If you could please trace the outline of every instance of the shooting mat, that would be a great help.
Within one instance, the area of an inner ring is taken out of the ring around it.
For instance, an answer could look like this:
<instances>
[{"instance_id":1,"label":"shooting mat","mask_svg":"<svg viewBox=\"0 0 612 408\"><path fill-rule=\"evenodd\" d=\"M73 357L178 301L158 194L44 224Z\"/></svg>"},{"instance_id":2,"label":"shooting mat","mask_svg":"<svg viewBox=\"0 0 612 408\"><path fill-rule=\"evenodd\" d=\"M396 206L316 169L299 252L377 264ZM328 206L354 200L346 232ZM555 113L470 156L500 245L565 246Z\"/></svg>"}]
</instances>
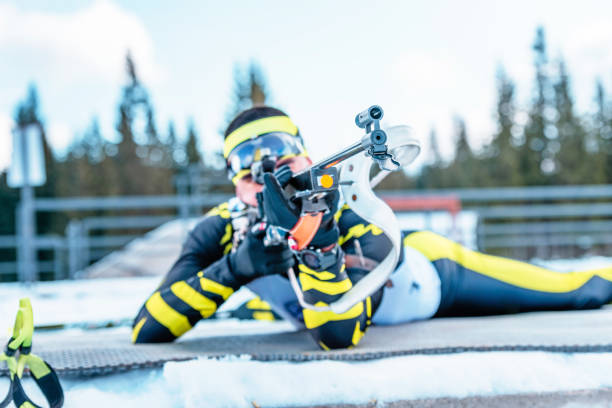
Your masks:
<instances>
[{"instance_id":1,"label":"shooting mat","mask_svg":"<svg viewBox=\"0 0 612 408\"><path fill-rule=\"evenodd\" d=\"M305 331L257 335L205 337L180 340L174 343L133 345L125 334L110 333L103 330L94 330L77 337L53 336L35 336L33 352L44 358L63 376L99 375L110 374L134 369L158 367L169 361L182 361L203 357L218 357L232 355L249 355L252 359L264 361L276 361L280 360L298 362L327 359L353 361L361 361L406 355L423 354L441 354L474 351L482 352L499 351L544 351L565 353L584 352L612 352L612 307L588 311L542 312L502 316L455 318L444 318L393 326L372 326L358 347L348 350L321 351ZM0 375L6 375L5 369Z\"/></svg>"}]
</instances>

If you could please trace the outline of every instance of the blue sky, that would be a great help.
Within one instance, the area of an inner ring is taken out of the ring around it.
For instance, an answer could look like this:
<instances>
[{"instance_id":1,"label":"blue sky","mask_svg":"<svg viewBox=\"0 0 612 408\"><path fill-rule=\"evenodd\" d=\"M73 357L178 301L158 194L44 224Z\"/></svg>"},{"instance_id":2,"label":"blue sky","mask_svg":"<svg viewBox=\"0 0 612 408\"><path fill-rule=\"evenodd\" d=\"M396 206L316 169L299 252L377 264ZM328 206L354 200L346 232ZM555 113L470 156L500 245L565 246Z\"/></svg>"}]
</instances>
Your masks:
<instances>
[{"instance_id":1,"label":"blue sky","mask_svg":"<svg viewBox=\"0 0 612 408\"><path fill-rule=\"evenodd\" d=\"M202 147L219 147L219 130L230 102L234 64L256 59L265 71L273 104L286 110L300 127L312 156L319 158L355 140L360 134L353 122L354 114L372 104L382 104L388 124L409 123L426 149L430 128L436 127L444 153L450 152L454 115L466 118L470 141L475 148L485 142L494 131L495 73L501 64L518 85L518 102L525 107L531 95L533 74L531 46L538 23L545 26L551 59L564 55L573 81L572 86L581 112L592 107L595 79L600 77L612 92L612 24L612 2L498 1L354 1L195 1L167 2L102 0L53 2L55 1L0 1L0 169L10 161L10 122L16 103L25 96L28 83L35 82L39 89L42 111L52 144L59 152L88 127L94 114L99 117L105 137L114 139L117 103L124 78L123 60L127 48L131 49L144 82L149 89L156 110L158 129L165 133L169 119L174 119L180 137L184 134L187 120L192 117L202 138Z\"/></svg>"}]
</instances>

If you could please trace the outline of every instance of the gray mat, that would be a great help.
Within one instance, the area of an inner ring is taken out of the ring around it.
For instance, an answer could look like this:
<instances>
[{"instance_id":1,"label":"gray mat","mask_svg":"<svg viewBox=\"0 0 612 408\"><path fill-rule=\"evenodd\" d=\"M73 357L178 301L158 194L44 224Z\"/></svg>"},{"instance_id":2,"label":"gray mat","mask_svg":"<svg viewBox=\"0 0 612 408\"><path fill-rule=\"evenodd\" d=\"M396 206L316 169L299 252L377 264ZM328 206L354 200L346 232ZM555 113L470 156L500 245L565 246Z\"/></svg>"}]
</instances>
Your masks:
<instances>
[{"instance_id":1,"label":"gray mat","mask_svg":"<svg viewBox=\"0 0 612 408\"><path fill-rule=\"evenodd\" d=\"M612 352L612 307L589 311L545 312L503 316L435 319L396 326L377 326L370 329L358 347L348 350L321 351L306 332L297 332L241 336L210 337L180 340L174 343L158 344L132 345L126 336L108 333L101 330L93 342L91 333L81 338L56 338L49 335L35 341L33 352L43 357L62 375L101 375L134 369L160 366L169 361L182 361L201 357L216 357L230 355L249 355L254 359L267 361L282 360L297 362L324 359L347 360L366 360L412 354L439 354L472 351L521 351L540 350L554 352Z\"/></svg>"}]
</instances>

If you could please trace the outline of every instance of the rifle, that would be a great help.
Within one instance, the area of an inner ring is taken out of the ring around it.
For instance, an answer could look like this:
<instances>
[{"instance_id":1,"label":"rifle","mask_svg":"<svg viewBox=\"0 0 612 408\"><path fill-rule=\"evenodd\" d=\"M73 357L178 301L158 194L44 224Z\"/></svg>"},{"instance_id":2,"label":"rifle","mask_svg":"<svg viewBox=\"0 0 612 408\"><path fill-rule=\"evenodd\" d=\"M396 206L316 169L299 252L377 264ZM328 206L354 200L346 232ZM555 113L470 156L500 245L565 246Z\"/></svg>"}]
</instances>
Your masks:
<instances>
[{"instance_id":1,"label":"rifle","mask_svg":"<svg viewBox=\"0 0 612 408\"><path fill-rule=\"evenodd\" d=\"M300 251L309 244L318 230L324 213L330 211L324 199L326 195L339 189L350 208L361 217L380 228L390 238L393 247L387 257L340 298L326 306L316 306L306 302L293 270L288 270L288 276L300 304L304 308L319 311L332 311L338 314L343 313L378 290L386 281L395 268L401 251L401 235L395 214L385 202L374 194L372 188L390 172L395 171L413 162L420 152L420 144L411 135L411 129L404 125L391 127L384 130L379 125L384 113L380 106L374 105L356 115L355 122L358 127L365 130L365 134L360 140L305 169L292 177L284 191L292 201L297 202L301 211L300 219L287 236L286 232L272 226L268 226L266 238L269 243L288 238L292 249ZM374 163L378 164L380 172L374 179L370 180L370 170Z\"/></svg>"}]
</instances>

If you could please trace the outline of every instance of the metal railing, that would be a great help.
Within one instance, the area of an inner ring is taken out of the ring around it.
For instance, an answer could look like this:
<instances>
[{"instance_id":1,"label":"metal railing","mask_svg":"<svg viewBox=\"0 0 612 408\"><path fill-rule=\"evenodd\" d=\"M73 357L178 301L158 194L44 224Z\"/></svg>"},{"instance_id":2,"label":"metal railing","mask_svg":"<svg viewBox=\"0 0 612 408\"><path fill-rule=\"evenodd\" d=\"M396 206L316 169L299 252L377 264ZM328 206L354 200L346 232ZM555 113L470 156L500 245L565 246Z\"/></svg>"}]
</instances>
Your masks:
<instances>
[{"instance_id":1,"label":"metal railing","mask_svg":"<svg viewBox=\"0 0 612 408\"><path fill-rule=\"evenodd\" d=\"M587 251L597 251L608 254L612 241L612 185L588 185L584 186L546 186L472 189L445 189L422 191L388 192L389 197L408 196L415 198L434 196L455 196L461 201L462 209L477 212L479 221L477 231L479 249L525 259L536 256L546 258L564 256L578 256Z\"/></svg>"},{"instance_id":2,"label":"metal railing","mask_svg":"<svg viewBox=\"0 0 612 408\"><path fill-rule=\"evenodd\" d=\"M64 236L37 236L33 244L37 254L41 251L52 251L53 261L36 262L34 278L38 280L38 272L51 273L51 279L69 278L74 277L75 273L113 250L121 247L147 231L173 219L180 218L189 218L201 214L203 209L210 208L228 199L230 195L224 194L206 193L208 194L152 196L105 197L43 198L32 200L35 213L47 212L78 214L67 223ZM116 212L139 210L145 212L152 210L164 210L172 214L158 215L134 215L86 216L89 212L109 209ZM24 280L19 267L19 261L4 261L0 262L0 275L19 275L18 280ZM17 249L20 244L20 236L0 236L0 249ZM91 235L93 230L108 231L133 229L139 234L107 234L100 236Z\"/></svg>"},{"instance_id":3,"label":"metal railing","mask_svg":"<svg viewBox=\"0 0 612 408\"><path fill-rule=\"evenodd\" d=\"M462 209L477 212L479 222L476 231L479 250L498 252L524 259L535 256L548 257L578 254L582 251L593 250L607 251L612 245L612 185L570 186L507 188L384 191L380 194L391 203L407 197L425 202L444 197L456 199ZM114 197L90 197L49 199L35 199L33 204L36 212L69 212L74 217L68 222L64 236L39 236L33 241L37 252L46 251L51 255L35 264L39 272L51 274L53 279L74 277L76 272L148 231L172 219L199 216L202 211L228 199L231 195L215 193L183 195ZM0 274L17 274L18 261L3 259L0 263ZM0 249L17 249L20 240L13 236L0 236ZM135 209L144 213L155 210L164 210L167 214L153 215L130 215ZM110 210L119 215L105 216L91 216L91 211Z\"/></svg>"}]
</instances>

